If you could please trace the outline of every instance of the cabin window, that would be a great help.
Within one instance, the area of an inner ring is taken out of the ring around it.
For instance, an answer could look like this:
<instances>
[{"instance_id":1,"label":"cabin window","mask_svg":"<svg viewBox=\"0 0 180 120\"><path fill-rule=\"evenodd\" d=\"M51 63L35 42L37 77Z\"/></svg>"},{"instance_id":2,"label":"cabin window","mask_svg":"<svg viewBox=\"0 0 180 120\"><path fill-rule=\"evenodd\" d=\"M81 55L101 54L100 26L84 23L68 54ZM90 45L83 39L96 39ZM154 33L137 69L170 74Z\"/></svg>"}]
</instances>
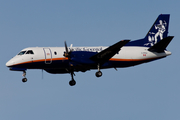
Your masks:
<instances>
[{"instance_id":1,"label":"cabin window","mask_svg":"<svg viewBox=\"0 0 180 120\"><path fill-rule=\"evenodd\" d=\"M33 54L35 53L31 50L29 50L25 53L28 54Z\"/></svg>"},{"instance_id":2,"label":"cabin window","mask_svg":"<svg viewBox=\"0 0 180 120\"><path fill-rule=\"evenodd\" d=\"M55 55L57 55L57 52L54 52Z\"/></svg>"},{"instance_id":3,"label":"cabin window","mask_svg":"<svg viewBox=\"0 0 180 120\"><path fill-rule=\"evenodd\" d=\"M25 54L26 51L22 51L17 55L21 55Z\"/></svg>"}]
</instances>

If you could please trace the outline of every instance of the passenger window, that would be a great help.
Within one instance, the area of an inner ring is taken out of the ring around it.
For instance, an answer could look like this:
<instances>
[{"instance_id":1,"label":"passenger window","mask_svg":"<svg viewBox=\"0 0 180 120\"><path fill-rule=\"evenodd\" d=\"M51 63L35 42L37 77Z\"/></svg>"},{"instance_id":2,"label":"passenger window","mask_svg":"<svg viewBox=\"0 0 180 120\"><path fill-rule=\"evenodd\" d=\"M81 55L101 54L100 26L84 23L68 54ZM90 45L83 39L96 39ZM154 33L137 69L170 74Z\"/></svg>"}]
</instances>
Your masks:
<instances>
[{"instance_id":1,"label":"passenger window","mask_svg":"<svg viewBox=\"0 0 180 120\"><path fill-rule=\"evenodd\" d=\"M29 50L25 53L28 54L34 54L32 50Z\"/></svg>"},{"instance_id":2,"label":"passenger window","mask_svg":"<svg viewBox=\"0 0 180 120\"><path fill-rule=\"evenodd\" d=\"M25 54L26 51L22 51L17 55L21 55Z\"/></svg>"},{"instance_id":3,"label":"passenger window","mask_svg":"<svg viewBox=\"0 0 180 120\"><path fill-rule=\"evenodd\" d=\"M57 52L54 52L55 55L57 55Z\"/></svg>"}]
</instances>

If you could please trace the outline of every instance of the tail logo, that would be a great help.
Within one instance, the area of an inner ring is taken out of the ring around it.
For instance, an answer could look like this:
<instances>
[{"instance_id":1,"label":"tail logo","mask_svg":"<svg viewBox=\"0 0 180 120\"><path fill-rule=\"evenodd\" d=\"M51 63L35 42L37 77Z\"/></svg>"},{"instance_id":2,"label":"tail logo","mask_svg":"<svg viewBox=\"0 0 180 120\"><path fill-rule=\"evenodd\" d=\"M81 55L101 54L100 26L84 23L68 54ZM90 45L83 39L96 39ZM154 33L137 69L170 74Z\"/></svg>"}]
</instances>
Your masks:
<instances>
[{"instance_id":1,"label":"tail logo","mask_svg":"<svg viewBox=\"0 0 180 120\"><path fill-rule=\"evenodd\" d=\"M166 30L166 28L167 24L165 20L163 21L164 20L159 20L159 24L154 24L154 28L156 32L157 30L156 34L155 32L149 32L148 37L148 43L144 44L144 45L148 46L150 44L152 46L158 42L158 41L163 39L163 34Z\"/></svg>"}]
</instances>

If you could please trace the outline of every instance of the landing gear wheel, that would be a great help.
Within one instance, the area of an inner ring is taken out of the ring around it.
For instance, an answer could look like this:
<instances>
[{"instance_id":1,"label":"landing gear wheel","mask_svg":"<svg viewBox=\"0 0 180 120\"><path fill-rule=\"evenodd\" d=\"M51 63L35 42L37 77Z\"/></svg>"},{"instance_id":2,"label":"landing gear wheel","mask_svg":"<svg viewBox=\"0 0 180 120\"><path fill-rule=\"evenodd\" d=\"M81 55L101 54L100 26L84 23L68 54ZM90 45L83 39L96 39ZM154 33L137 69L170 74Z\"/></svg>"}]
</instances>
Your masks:
<instances>
[{"instance_id":1,"label":"landing gear wheel","mask_svg":"<svg viewBox=\"0 0 180 120\"><path fill-rule=\"evenodd\" d=\"M23 82L27 82L27 78L23 78L22 81Z\"/></svg>"},{"instance_id":2,"label":"landing gear wheel","mask_svg":"<svg viewBox=\"0 0 180 120\"><path fill-rule=\"evenodd\" d=\"M102 72L101 71L97 71L99 72L96 72L96 77L101 77L102 76Z\"/></svg>"},{"instance_id":3,"label":"landing gear wheel","mask_svg":"<svg viewBox=\"0 0 180 120\"><path fill-rule=\"evenodd\" d=\"M69 85L72 86L73 86L77 83L76 82L75 80L71 80L70 82L69 80Z\"/></svg>"}]
</instances>

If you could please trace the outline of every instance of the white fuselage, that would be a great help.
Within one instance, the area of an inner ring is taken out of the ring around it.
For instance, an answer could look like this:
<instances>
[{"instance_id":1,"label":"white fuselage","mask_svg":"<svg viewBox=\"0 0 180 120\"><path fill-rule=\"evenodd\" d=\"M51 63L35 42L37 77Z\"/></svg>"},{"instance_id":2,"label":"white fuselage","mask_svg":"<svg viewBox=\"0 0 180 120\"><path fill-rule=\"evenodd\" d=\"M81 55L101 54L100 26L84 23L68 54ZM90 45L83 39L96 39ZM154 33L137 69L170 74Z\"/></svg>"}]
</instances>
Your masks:
<instances>
[{"instance_id":1,"label":"white fuselage","mask_svg":"<svg viewBox=\"0 0 180 120\"><path fill-rule=\"evenodd\" d=\"M61 61L61 64L62 62L67 60L67 58L63 56L65 49L64 47L30 47L22 50L21 52L24 51L24 54L18 55L17 55L10 60L6 63L6 66L10 67L17 66L25 64L28 64L30 67L26 67L32 69L42 69L47 68L45 67L43 68L43 63L44 65L44 66L48 65L49 68L53 62L56 61ZM124 67L126 67L151 61L157 59L165 57L172 54L168 51L164 51L163 53L151 52L147 50L149 48L147 47L139 47L123 46L120 51L109 60L109 61L113 61L117 62L115 64L119 62L131 62L131 64L126 66L121 65ZM108 47L71 47L73 48L68 48L72 51L82 51L99 52L103 50ZM33 54L26 54L27 51L33 51ZM31 63L36 63L36 66L32 67L31 66ZM117 66L113 65L112 67L121 67L118 63ZM139 62L133 64L132 62ZM41 64L39 68L39 66L38 63Z\"/></svg>"}]
</instances>

